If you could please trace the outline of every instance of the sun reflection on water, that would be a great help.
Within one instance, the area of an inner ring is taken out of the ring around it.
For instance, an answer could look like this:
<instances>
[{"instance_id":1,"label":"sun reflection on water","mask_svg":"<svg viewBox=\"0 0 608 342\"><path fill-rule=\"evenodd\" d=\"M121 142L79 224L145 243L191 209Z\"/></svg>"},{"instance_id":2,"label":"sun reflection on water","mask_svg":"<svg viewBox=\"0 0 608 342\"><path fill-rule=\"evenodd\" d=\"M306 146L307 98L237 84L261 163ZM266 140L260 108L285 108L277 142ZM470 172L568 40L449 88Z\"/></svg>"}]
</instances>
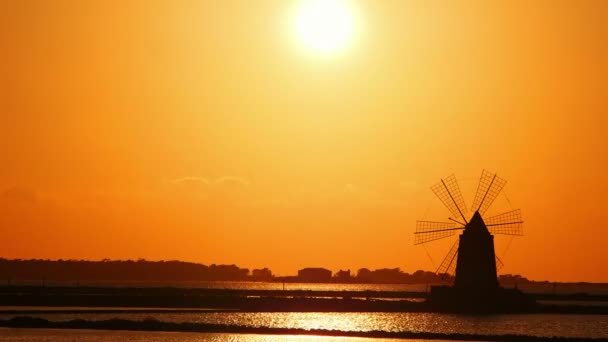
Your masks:
<instances>
[{"instance_id":1,"label":"sun reflection on water","mask_svg":"<svg viewBox=\"0 0 608 342\"><path fill-rule=\"evenodd\" d=\"M296 313L290 314L288 313L285 318L287 325L309 330L327 329L345 331L356 331L361 328L361 327L356 324L356 320L352 319L353 314L349 314L329 316L325 313ZM356 313L360 318L363 313Z\"/></svg>"},{"instance_id":2,"label":"sun reflection on water","mask_svg":"<svg viewBox=\"0 0 608 342\"><path fill-rule=\"evenodd\" d=\"M605 338L608 330L608 318L604 315L544 314L472 316L434 313L382 313L378 312L358 313L257 312L160 312L154 314L154 318L163 322L214 324L238 326L316 330L359 331L364 332L375 330L393 332L428 332L450 334L469 334L496 335L513 334L550 337L555 336L572 337ZM138 321L146 319L151 314L138 312L112 313L67 313L58 312L35 314L31 315L54 321L64 321L76 319L94 320L106 320L117 318ZM9 319L17 314L0 314L0 319Z\"/></svg>"}]
</instances>

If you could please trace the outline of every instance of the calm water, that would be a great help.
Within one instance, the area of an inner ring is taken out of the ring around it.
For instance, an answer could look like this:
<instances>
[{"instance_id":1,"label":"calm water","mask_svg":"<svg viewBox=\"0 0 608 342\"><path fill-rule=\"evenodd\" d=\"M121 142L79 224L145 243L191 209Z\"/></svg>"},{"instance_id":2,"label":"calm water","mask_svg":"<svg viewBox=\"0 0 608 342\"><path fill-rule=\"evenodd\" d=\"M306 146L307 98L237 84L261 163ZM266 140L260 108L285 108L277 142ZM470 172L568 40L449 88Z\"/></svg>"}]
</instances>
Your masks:
<instances>
[{"instance_id":1,"label":"calm water","mask_svg":"<svg viewBox=\"0 0 608 342\"><path fill-rule=\"evenodd\" d=\"M283 289L283 283L275 282L249 282L227 281L217 281L213 282L185 282L173 283L153 282L105 283L80 283L80 286L136 287L164 287L195 288L224 289L263 290L279 290ZM332 291L401 291L424 292L428 290L429 286L422 284L335 284L313 283L285 283L285 290L309 290ZM539 283L535 284L521 285L519 287L522 291L532 293L546 293L569 294L575 293L608 294L608 284L581 283L559 284L555 285L551 283ZM72 283L58 282L47 281L47 286L70 286L75 285ZM38 283L14 283L15 285L19 284L28 285L41 285Z\"/></svg>"},{"instance_id":2,"label":"calm water","mask_svg":"<svg viewBox=\"0 0 608 342\"><path fill-rule=\"evenodd\" d=\"M89 342L113 342L118 341L141 342L255 342L275 341L296 342L314 342L319 341L342 342L394 342L403 340L357 338L331 337L297 336L255 335L233 334L181 333L141 332L74 330L32 329L8 329L0 328L0 341L5 342L72 342L76 341ZM427 340L407 340L414 342L422 342ZM432 340L435 342L442 342L437 340Z\"/></svg>"},{"instance_id":3,"label":"calm water","mask_svg":"<svg viewBox=\"0 0 608 342\"><path fill-rule=\"evenodd\" d=\"M138 287L142 288L151 287L201 288L204 289L224 289L247 290L281 290L285 287L285 290L344 291L402 291L423 292L427 291L428 286L424 284L347 284L325 283L294 283L268 282L228 281L207 281L205 282L175 282L171 283L159 282L126 282L122 283L112 282L80 283L79 286L121 287ZM59 282L47 281L46 286L74 286L73 282ZM13 282L13 285L28 285L39 286L40 282Z\"/></svg>"},{"instance_id":4,"label":"calm water","mask_svg":"<svg viewBox=\"0 0 608 342\"><path fill-rule=\"evenodd\" d=\"M599 337L608 338L608 315L569 315L547 314L512 315L471 316L431 313L242 313L230 312L220 313L198 312L172 312L150 313L133 312L117 313L54 313L27 314L55 321L60 321L76 319L95 320L102 320L117 318L139 321L152 318L162 321L223 324L258 327L320 329L347 331L404 331L421 332L481 334L492 335L515 334L550 337L554 336L571 337ZM2 314L0 319L6 319L16 315Z\"/></svg>"}]
</instances>

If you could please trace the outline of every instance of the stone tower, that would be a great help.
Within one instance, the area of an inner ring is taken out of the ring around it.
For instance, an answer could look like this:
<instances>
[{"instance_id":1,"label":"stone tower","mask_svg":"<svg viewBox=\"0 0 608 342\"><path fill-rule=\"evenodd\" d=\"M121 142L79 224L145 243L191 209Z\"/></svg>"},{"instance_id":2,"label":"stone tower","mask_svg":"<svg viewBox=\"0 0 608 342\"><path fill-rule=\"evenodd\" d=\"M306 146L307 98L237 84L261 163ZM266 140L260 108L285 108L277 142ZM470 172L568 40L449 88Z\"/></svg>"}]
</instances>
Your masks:
<instances>
[{"instance_id":1,"label":"stone tower","mask_svg":"<svg viewBox=\"0 0 608 342\"><path fill-rule=\"evenodd\" d=\"M475 213L460 236L454 286L459 289L485 292L494 290L498 288L494 243L494 238L488 230L479 212Z\"/></svg>"}]
</instances>

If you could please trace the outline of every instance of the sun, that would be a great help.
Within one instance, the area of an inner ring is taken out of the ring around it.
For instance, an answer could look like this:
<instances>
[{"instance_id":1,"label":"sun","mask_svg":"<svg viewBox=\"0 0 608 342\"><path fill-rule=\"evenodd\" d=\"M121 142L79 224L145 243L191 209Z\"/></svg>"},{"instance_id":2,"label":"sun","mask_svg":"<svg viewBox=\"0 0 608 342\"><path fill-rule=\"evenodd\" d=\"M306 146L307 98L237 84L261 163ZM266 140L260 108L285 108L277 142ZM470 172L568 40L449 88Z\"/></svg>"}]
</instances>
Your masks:
<instances>
[{"instance_id":1,"label":"sun","mask_svg":"<svg viewBox=\"0 0 608 342\"><path fill-rule=\"evenodd\" d=\"M302 0L296 12L295 23L295 32L300 43L308 49L316 53L323 54L331 54L343 49L350 43L353 38L355 29L355 23L352 5L346 0Z\"/></svg>"}]
</instances>

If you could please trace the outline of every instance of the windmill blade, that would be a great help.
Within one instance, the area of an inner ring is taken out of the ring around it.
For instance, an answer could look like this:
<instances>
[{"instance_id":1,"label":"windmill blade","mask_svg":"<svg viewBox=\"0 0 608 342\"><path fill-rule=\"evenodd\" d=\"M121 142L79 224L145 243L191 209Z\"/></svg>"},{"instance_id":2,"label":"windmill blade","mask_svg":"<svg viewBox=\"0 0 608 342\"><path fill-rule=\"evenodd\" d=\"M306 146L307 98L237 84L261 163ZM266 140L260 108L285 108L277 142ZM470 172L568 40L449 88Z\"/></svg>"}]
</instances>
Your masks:
<instances>
[{"instance_id":1,"label":"windmill blade","mask_svg":"<svg viewBox=\"0 0 608 342\"><path fill-rule=\"evenodd\" d=\"M506 183L506 180L502 179L495 174L493 174L485 170L483 170L472 206L472 212L478 211L482 215L489 208L500 192Z\"/></svg>"},{"instance_id":2,"label":"windmill blade","mask_svg":"<svg viewBox=\"0 0 608 342\"><path fill-rule=\"evenodd\" d=\"M489 231L493 234L512 235L519 236L523 236L523 222L520 209L517 209L512 211L507 212L490 217L484 220Z\"/></svg>"},{"instance_id":3,"label":"windmill blade","mask_svg":"<svg viewBox=\"0 0 608 342\"><path fill-rule=\"evenodd\" d=\"M442 280L447 281L451 281L454 277L457 260L459 245L459 239L456 240L438 268L436 274L440 276Z\"/></svg>"},{"instance_id":4,"label":"windmill blade","mask_svg":"<svg viewBox=\"0 0 608 342\"><path fill-rule=\"evenodd\" d=\"M466 212L466 206L462 195L455 176L451 175L433 186L430 188L452 214L455 217L464 219L465 224L468 222L465 216Z\"/></svg>"},{"instance_id":5,"label":"windmill blade","mask_svg":"<svg viewBox=\"0 0 608 342\"><path fill-rule=\"evenodd\" d=\"M504 264L500 259L499 257L495 255L495 259L496 269L497 273L504 265Z\"/></svg>"},{"instance_id":6,"label":"windmill blade","mask_svg":"<svg viewBox=\"0 0 608 342\"><path fill-rule=\"evenodd\" d=\"M418 221L417 220L416 225L415 238L414 245L422 244L427 242L442 239L454 235L458 230L462 230L464 227L460 226L456 223L450 222L419 221Z\"/></svg>"}]
</instances>

